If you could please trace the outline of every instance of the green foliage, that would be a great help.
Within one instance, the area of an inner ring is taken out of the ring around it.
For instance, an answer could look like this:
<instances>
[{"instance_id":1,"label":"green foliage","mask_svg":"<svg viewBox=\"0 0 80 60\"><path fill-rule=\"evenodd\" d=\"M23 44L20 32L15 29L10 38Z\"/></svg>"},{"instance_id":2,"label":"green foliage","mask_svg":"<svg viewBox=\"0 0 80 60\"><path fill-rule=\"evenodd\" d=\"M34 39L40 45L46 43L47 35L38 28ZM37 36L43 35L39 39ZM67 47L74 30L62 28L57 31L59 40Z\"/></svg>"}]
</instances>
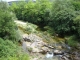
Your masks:
<instances>
[{"instance_id":1,"label":"green foliage","mask_svg":"<svg viewBox=\"0 0 80 60\"><path fill-rule=\"evenodd\" d=\"M75 25L76 23L76 27L78 38L80 35L80 15L78 15L74 20Z\"/></svg>"},{"instance_id":2,"label":"green foliage","mask_svg":"<svg viewBox=\"0 0 80 60\"><path fill-rule=\"evenodd\" d=\"M13 13L9 11L6 3L4 2L0 2L0 60L29 60L29 56L27 54L23 54L22 49L18 47L15 43L16 43L15 40L21 39L18 37L20 37L18 33L18 30L16 24L15 25L13 18L14 20L14 16ZM12 40L12 41L11 42L11 40ZM14 43L13 44L13 42L14 42Z\"/></svg>"},{"instance_id":3,"label":"green foliage","mask_svg":"<svg viewBox=\"0 0 80 60\"><path fill-rule=\"evenodd\" d=\"M29 60L29 56L26 54L24 54L21 50L23 49L20 48L15 44L11 41L9 40L4 40L0 38L0 60Z\"/></svg>"},{"instance_id":4,"label":"green foliage","mask_svg":"<svg viewBox=\"0 0 80 60\"><path fill-rule=\"evenodd\" d=\"M2 1L0 3L0 10L7 10L8 8L7 3Z\"/></svg>"},{"instance_id":5,"label":"green foliage","mask_svg":"<svg viewBox=\"0 0 80 60\"><path fill-rule=\"evenodd\" d=\"M77 39L75 35L72 36L71 35L67 41L69 46L73 47L77 47L77 43L79 42L76 41Z\"/></svg>"},{"instance_id":6,"label":"green foliage","mask_svg":"<svg viewBox=\"0 0 80 60\"><path fill-rule=\"evenodd\" d=\"M71 2L74 7L76 11L80 11L80 0L72 0Z\"/></svg>"},{"instance_id":7,"label":"green foliage","mask_svg":"<svg viewBox=\"0 0 80 60\"><path fill-rule=\"evenodd\" d=\"M24 21L24 24L17 23L21 21L17 21L16 23L17 25L20 29L21 30L25 33L29 33L27 34L32 33L36 33L38 31L36 30L38 26L34 24L27 22L25 23Z\"/></svg>"},{"instance_id":8,"label":"green foliage","mask_svg":"<svg viewBox=\"0 0 80 60\"><path fill-rule=\"evenodd\" d=\"M13 21L11 13L7 11L0 11L0 37L2 38L15 39L15 32L16 34L15 30L15 26L16 28L14 21Z\"/></svg>"},{"instance_id":9,"label":"green foliage","mask_svg":"<svg viewBox=\"0 0 80 60\"><path fill-rule=\"evenodd\" d=\"M73 18L75 17L75 12L73 8L73 7L70 2L66 0L67 1L61 0L55 0L53 6L51 18L52 20L50 24L50 26L54 27L53 28L58 34L63 35L68 33L71 32L75 31L75 26L73 22Z\"/></svg>"},{"instance_id":10,"label":"green foliage","mask_svg":"<svg viewBox=\"0 0 80 60\"><path fill-rule=\"evenodd\" d=\"M17 53L15 52L16 50L16 46L17 45L13 44L14 43L8 40L5 40L4 42L4 40L0 38L0 57L4 57L2 56L6 57L9 56L13 56L13 54Z\"/></svg>"},{"instance_id":11,"label":"green foliage","mask_svg":"<svg viewBox=\"0 0 80 60\"><path fill-rule=\"evenodd\" d=\"M37 30L37 26L33 24L27 22L25 32L30 33L36 33L37 32L36 28Z\"/></svg>"},{"instance_id":12,"label":"green foliage","mask_svg":"<svg viewBox=\"0 0 80 60\"><path fill-rule=\"evenodd\" d=\"M29 1L31 2L26 3L24 2L17 4L13 3L15 4L12 4L12 6L10 8L16 15L19 20L23 20L26 21L39 25L41 27L43 27L47 25L49 20L49 14L51 6L51 2L48 1L50 0L41 0L39 1L34 2L36 3Z\"/></svg>"},{"instance_id":13,"label":"green foliage","mask_svg":"<svg viewBox=\"0 0 80 60\"><path fill-rule=\"evenodd\" d=\"M49 26L53 28L54 29L50 29L53 30L57 33L64 36L65 34L69 35L67 34L76 34L74 33L78 31L79 33L78 27L77 29L78 24L74 23L74 21L73 21L79 14L80 7L79 0L69 0L71 1L67 0L63 1L65 0L54 0L53 5L51 4L53 3L48 0L37 0L36 2L28 1L28 3L24 2L18 2L18 4L14 3L13 3L11 7L10 5L10 10L15 13L18 19L21 20L27 21L33 23L33 24L37 24L39 27L43 28L44 26L48 26L49 23ZM31 28L27 28L28 31L32 32L30 31L31 29Z\"/></svg>"},{"instance_id":14,"label":"green foliage","mask_svg":"<svg viewBox=\"0 0 80 60\"><path fill-rule=\"evenodd\" d=\"M44 28L46 31L47 32L52 35L56 33L55 32L54 29L49 26L45 26Z\"/></svg>"},{"instance_id":15,"label":"green foliage","mask_svg":"<svg viewBox=\"0 0 80 60\"><path fill-rule=\"evenodd\" d=\"M19 20L23 20L24 16L23 18L23 12L25 9L25 4L27 4L23 1L24 2L18 2L18 4L16 3L12 3L12 7L11 5L10 10L12 10L16 15L16 16Z\"/></svg>"},{"instance_id":16,"label":"green foliage","mask_svg":"<svg viewBox=\"0 0 80 60\"><path fill-rule=\"evenodd\" d=\"M15 19L15 17L12 12L8 11L7 3L3 2L0 2L0 37L5 39L16 40L18 35L16 34L19 33L15 31L17 31L17 26L15 24L13 19Z\"/></svg>"}]
</instances>

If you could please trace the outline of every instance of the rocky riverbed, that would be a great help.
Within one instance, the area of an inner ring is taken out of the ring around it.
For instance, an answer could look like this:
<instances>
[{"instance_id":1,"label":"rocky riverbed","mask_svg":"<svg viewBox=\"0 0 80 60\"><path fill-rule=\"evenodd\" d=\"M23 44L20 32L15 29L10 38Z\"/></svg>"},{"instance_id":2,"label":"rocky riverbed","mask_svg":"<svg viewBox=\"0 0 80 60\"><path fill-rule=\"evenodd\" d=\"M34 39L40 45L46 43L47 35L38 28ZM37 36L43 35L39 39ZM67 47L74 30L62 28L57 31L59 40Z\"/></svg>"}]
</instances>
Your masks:
<instances>
[{"instance_id":1,"label":"rocky riverbed","mask_svg":"<svg viewBox=\"0 0 80 60\"><path fill-rule=\"evenodd\" d=\"M30 59L33 60L80 60L80 55L78 51L75 52L74 50L72 53L72 48L69 46L63 43L59 44L60 43L54 43L53 41L53 45L49 45L49 44L43 41L43 39L38 36L34 34L25 35L27 34L23 35L23 42L22 46L25 51L26 53L26 51L32 56L34 57Z\"/></svg>"},{"instance_id":2,"label":"rocky riverbed","mask_svg":"<svg viewBox=\"0 0 80 60\"><path fill-rule=\"evenodd\" d=\"M32 33L26 34L28 33L21 33L22 39L22 40L18 42L22 43L22 45L23 51L29 54L31 58L31 60L80 60L80 48L79 49L78 49L72 50L74 49L63 42L61 42L59 43L54 41L54 40L58 40L60 39L51 38L51 36L46 35L48 34L43 35L39 35L42 34L40 32L36 34L31 32ZM21 29L26 29L25 26L26 28L26 23L24 22L18 21L14 21L17 23L18 27L23 28ZM34 33L36 30L31 28L31 26L29 26L33 31ZM45 40L49 41L47 42L43 41ZM80 46L80 45L79 43L79 48ZM28 23L27 26L29 25Z\"/></svg>"}]
</instances>

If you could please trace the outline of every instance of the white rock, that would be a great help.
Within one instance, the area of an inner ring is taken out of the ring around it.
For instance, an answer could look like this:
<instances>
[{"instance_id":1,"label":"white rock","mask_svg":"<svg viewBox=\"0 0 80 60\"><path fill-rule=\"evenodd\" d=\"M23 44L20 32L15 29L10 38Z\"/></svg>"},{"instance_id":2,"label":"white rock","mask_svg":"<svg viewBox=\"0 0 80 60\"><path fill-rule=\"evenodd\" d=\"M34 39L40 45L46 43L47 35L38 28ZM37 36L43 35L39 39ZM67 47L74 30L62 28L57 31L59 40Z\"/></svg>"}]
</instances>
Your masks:
<instances>
[{"instance_id":1,"label":"white rock","mask_svg":"<svg viewBox=\"0 0 80 60\"><path fill-rule=\"evenodd\" d=\"M54 50L54 53L59 53L61 51L58 50Z\"/></svg>"}]
</instances>

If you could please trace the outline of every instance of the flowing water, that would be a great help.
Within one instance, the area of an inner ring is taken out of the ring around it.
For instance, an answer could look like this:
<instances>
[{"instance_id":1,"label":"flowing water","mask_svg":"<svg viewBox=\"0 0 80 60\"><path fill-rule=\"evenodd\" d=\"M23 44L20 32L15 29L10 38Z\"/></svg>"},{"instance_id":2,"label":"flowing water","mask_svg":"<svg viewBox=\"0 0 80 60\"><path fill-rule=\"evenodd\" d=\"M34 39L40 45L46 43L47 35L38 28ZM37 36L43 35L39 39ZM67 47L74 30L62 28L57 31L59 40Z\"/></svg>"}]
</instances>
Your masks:
<instances>
[{"instance_id":1,"label":"flowing water","mask_svg":"<svg viewBox=\"0 0 80 60\"><path fill-rule=\"evenodd\" d=\"M54 57L54 53L47 53L45 59L46 60L59 60L59 57L55 56Z\"/></svg>"}]
</instances>

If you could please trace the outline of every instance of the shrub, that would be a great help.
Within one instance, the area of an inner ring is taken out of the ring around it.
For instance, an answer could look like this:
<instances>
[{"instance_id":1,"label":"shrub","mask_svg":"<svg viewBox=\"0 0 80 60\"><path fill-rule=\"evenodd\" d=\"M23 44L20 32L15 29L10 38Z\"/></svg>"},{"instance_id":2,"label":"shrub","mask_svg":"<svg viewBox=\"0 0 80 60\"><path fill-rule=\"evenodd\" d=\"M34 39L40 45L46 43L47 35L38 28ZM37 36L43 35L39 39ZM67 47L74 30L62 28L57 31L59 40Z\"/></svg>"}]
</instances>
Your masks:
<instances>
[{"instance_id":1,"label":"shrub","mask_svg":"<svg viewBox=\"0 0 80 60\"><path fill-rule=\"evenodd\" d=\"M51 2L48 0L39 0L41 1L36 1L35 3L30 1L30 2L27 3L25 2L20 3L22 2L18 3L20 2L17 3L19 4L13 3L11 7L10 6L11 11L13 11L16 15L19 20L23 20L26 21L36 24L41 27L43 27L47 25L49 21L50 17L49 19L49 15L51 7Z\"/></svg>"},{"instance_id":2,"label":"shrub","mask_svg":"<svg viewBox=\"0 0 80 60\"><path fill-rule=\"evenodd\" d=\"M12 18L12 16L10 12L6 11L0 11L0 36L1 38L10 39L16 39L15 36L16 38L15 34L16 36L16 31L15 33L16 29L15 30L16 26Z\"/></svg>"},{"instance_id":3,"label":"shrub","mask_svg":"<svg viewBox=\"0 0 80 60\"><path fill-rule=\"evenodd\" d=\"M6 2L0 1L0 10L8 10L8 7Z\"/></svg>"},{"instance_id":4,"label":"shrub","mask_svg":"<svg viewBox=\"0 0 80 60\"><path fill-rule=\"evenodd\" d=\"M3 2L0 2L0 37L5 39L16 40L17 36L16 38L17 34L16 36L16 29L17 31L16 27L17 27L15 24L13 18L14 20L14 16L13 13L12 13L9 11L8 10L7 3Z\"/></svg>"},{"instance_id":5,"label":"shrub","mask_svg":"<svg viewBox=\"0 0 80 60\"><path fill-rule=\"evenodd\" d=\"M28 54L25 54L23 53L21 48L20 48L15 44L11 41L9 40L4 40L0 38L0 60L29 60L29 58Z\"/></svg>"},{"instance_id":6,"label":"shrub","mask_svg":"<svg viewBox=\"0 0 80 60\"><path fill-rule=\"evenodd\" d=\"M75 47L77 47L77 43L79 42L76 41L77 39L75 35L72 36L71 35L67 41L69 46L77 48Z\"/></svg>"},{"instance_id":7,"label":"shrub","mask_svg":"<svg viewBox=\"0 0 80 60\"><path fill-rule=\"evenodd\" d=\"M80 0L72 0L71 2L74 7L76 11L80 11Z\"/></svg>"},{"instance_id":8,"label":"shrub","mask_svg":"<svg viewBox=\"0 0 80 60\"><path fill-rule=\"evenodd\" d=\"M74 9L72 5L69 1L65 0L67 1L61 0L55 0L52 7L52 12L51 17L52 21L51 21L50 25L56 32L57 33L63 36L68 33L69 34L71 34L74 30L75 32L75 24L73 22L73 18L75 17L75 13Z\"/></svg>"},{"instance_id":9,"label":"shrub","mask_svg":"<svg viewBox=\"0 0 80 60\"><path fill-rule=\"evenodd\" d=\"M30 33L36 33L37 32L36 28L37 30L37 25L33 24L27 22L25 32Z\"/></svg>"},{"instance_id":10,"label":"shrub","mask_svg":"<svg viewBox=\"0 0 80 60\"><path fill-rule=\"evenodd\" d=\"M5 56L4 57L12 56L17 52L15 52L17 47L12 41L6 40L4 42L4 40L0 38L0 57L1 57Z\"/></svg>"},{"instance_id":11,"label":"shrub","mask_svg":"<svg viewBox=\"0 0 80 60\"><path fill-rule=\"evenodd\" d=\"M74 23L76 24L76 30L77 30L76 34L79 38L80 36L80 15L76 15L78 16L74 19Z\"/></svg>"}]
</instances>

